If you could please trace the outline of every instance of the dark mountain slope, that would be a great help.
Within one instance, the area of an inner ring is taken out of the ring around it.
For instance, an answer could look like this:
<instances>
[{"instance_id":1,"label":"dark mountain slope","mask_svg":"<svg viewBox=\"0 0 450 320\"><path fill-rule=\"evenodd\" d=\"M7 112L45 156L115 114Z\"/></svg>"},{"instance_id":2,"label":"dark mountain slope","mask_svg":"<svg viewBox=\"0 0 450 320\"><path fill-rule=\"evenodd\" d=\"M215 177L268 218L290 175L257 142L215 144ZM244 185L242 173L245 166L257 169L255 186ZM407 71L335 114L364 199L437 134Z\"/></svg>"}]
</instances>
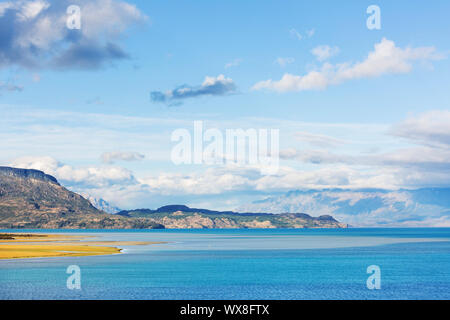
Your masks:
<instances>
[{"instance_id":1,"label":"dark mountain slope","mask_svg":"<svg viewBox=\"0 0 450 320\"><path fill-rule=\"evenodd\" d=\"M0 167L0 228L120 228L146 228L161 227L151 221L146 221L141 219L133 220L111 215L97 209L87 200L81 196L62 187L55 178L37 170L30 170L5 167Z\"/></svg>"}]
</instances>

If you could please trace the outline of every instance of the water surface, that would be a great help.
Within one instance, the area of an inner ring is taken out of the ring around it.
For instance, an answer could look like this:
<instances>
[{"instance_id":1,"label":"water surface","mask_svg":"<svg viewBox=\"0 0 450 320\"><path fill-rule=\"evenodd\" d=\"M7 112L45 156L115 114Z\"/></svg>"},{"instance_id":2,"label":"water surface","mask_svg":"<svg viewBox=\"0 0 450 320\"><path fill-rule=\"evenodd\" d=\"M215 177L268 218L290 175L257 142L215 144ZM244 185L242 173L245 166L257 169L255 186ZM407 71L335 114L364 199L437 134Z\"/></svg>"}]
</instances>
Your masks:
<instances>
[{"instance_id":1,"label":"water surface","mask_svg":"<svg viewBox=\"0 0 450 320\"><path fill-rule=\"evenodd\" d=\"M52 232L95 236L89 240L142 241L165 241L169 243L143 246L124 246L124 254L104 256L0 260L0 299L7 299L450 299L450 228L434 228L430 229L387 229L271 230L123 230L105 231L85 230L43 231L47 233ZM67 277L66 270L69 265L78 265L81 269L82 290L69 290L66 286ZM366 270L369 265L378 265L381 270L381 290L369 290L366 286L367 275ZM33 230L21 230L21 232L44 232Z\"/></svg>"}]
</instances>

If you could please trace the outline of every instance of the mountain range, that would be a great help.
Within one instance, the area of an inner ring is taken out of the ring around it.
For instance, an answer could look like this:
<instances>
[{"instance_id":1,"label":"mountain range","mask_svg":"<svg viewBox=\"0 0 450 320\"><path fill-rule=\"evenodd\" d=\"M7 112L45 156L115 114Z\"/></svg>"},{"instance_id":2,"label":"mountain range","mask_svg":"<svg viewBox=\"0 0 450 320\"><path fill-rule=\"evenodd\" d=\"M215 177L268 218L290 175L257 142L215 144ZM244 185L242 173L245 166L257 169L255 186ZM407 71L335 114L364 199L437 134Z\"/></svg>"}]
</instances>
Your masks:
<instances>
[{"instance_id":1,"label":"mountain range","mask_svg":"<svg viewBox=\"0 0 450 320\"><path fill-rule=\"evenodd\" d=\"M323 215L316 218L304 213L282 213L278 214L266 213L241 213L230 211L217 211L205 209L190 208L184 205L167 205L154 210L148 209L141 209L125 211L120 211L117 215L133 218L150 218L156 223L162 224L167 228L185 229L186 228L346 228L347 225L339 222L329 215Z\"/></svg>"},{"instance_id":2,"label":"mountain range","mask_svg":"<svg viewBox=\"0 0 450 320\"><path fill-rule=\"evenodd\" d=\"M325 228L344 228L348 226L339 222L329 215L313 217L303 213L286 213L282 214L262 213L251 213L223 212L204 209L196 209L181 205L165 206L155 210L145 209L122 211L116 214L109 214L94 207L92 203L80 195L73 192L60 185L55 178L40 171L5 167L0 167L0 228L6 228L10 229L21 228L65 229L142 229L165 228Z\"/></svg>"},{"instance_id":3,"label":"mountain range","mask_svg":"<svg viewBox=\"0 0 450 320\"><path fill-rule=\"evenodd\" d=\"M446 227L450 226L450 188L424 188L415 190L355 189L296 190L241 206L239 211L266 212L280 213L285 212L307 212L314 216L325 214L333 215L337 219L353 226L370 227Z\"/></svg>"}]
</instances>

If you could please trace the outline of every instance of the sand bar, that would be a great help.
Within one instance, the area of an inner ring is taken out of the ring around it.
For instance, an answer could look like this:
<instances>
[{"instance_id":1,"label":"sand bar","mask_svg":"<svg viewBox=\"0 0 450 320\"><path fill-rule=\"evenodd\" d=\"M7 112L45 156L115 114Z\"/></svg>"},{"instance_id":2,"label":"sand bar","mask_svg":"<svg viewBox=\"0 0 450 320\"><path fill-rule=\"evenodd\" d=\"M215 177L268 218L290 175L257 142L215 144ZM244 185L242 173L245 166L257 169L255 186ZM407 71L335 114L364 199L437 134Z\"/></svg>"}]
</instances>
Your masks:
<instances>
[{"instance_id":1,"label":"sand bar","mask_svg":"<svg viewBox=\"0 0 450 320\"><path fill-rule=\"evenodd\" d=\"M45 257L84 256L101 255L118 254L122 250L117 246L147 245L150 244L160 244L165 242L120 241L84 241L93 236L80 236L45 234L28 234L2 233L0 236L0 259L11 259L30 258Z\"/></svg>"}]
</instances>

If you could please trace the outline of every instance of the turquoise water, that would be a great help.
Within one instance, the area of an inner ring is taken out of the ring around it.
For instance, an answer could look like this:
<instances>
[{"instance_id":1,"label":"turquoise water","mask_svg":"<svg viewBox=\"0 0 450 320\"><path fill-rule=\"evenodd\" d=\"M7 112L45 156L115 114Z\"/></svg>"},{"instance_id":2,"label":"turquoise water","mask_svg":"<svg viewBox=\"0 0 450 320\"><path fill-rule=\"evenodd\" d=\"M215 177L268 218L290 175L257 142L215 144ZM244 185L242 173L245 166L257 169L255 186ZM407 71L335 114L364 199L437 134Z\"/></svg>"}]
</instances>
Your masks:
<instances>
[{"instance_id":1,"label":"turquoise water","mask_svg":"<svg viewBox=\"0 0 450 320\"><path fill-rule=\"evenodd\" d=\"M96 236L91 241L105 240L130 241L167 241L167 245L125 246L123 254L107 256L0 260L0 299L450 299L450 228L431 229L355 229L321 230L147 230L96 231L92 230L58 231L44 231ZM366 285L367 276L366 270L369 265L378 265L381 271L381 290L369 290ZM66 286L68 265L78 265L81 270L81 290L69 290ZM21 232L35 232L32 230L21 230Z\"/></svg>"}]
</instances>

